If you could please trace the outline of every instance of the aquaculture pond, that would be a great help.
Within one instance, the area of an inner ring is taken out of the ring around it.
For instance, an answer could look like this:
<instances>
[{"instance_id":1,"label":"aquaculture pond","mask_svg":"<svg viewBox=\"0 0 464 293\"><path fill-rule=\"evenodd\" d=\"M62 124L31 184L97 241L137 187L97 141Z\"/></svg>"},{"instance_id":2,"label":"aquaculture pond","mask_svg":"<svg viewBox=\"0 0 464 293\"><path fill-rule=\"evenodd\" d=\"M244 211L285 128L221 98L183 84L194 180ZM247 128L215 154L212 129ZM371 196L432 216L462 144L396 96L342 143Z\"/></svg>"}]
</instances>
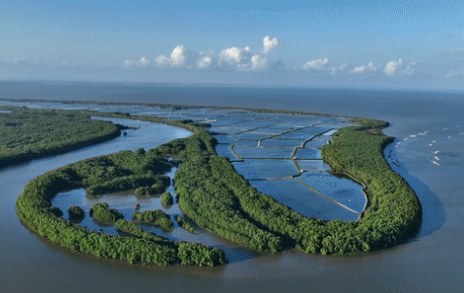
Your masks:
<instances>
[{"instance_id":1,"label":"aquaculture pond","mask_svg":"<svg viewBox=\"0 0 464 293\"><path fill-rule=\"evenodd\" d=\"M295 160L295 161L301 171L311 171L315 172L328 171L330 170L330 166L327 164L322 161L324 160Z\"/></svg>"},{"instance_id":2,"label":"aquaculture pond","mask_svg":"<svg viewBox=\"0 0 464 293\"><path fill-rule=\"evenodd\" d=\"M313 173L307 172L296 178L316 191L349 208L356 212L360 213L365 209L366 201L366 197L362 191L363 187L359 184L349 179L341 177L337 177L328 173Z\"/></svg>"},{"instance_id":3,"label":"aquaculture pond","mask_svg":"<svg viewBox=\"0 0 464 293\"><path fill-rule=\"evenodd\" d=\"M304 216L308 217L312 217L324 220L332 220L336 219L354 221L358 219L359 215L351 211L315 192L297 181L293 179L285 179L283 180L249 180L250 183L254 188L263 193L271 196L280 203L285 205Z\"/></svg>"},{"instance_id":4,"label":"aquaculture pond","mask_svg":"<svg viewBox=\"0 0 464 293\"><path fill-rule=\"evenodd\" d=\"M242 162L236 162L232 163L237 172L241 175L247 180L258 179L266 179L281 178L290 177L298 174L299 173L295 165L292 160L266 159L246 159Z\"/></svg>"},{"instance_id":5,"label":"aquaculture pond","mask_svg":"<svg viewBox=\"0 0 464 293\"><path fill-rule=\"evenodd\" d=\"M241 159L239 158L233 154L232 149L230 144L218 144L216 147L216 151L218 154L218 155L226 157L230 160L228 161L238 161Z\"/></svg>"},{"instance_id":6,"label":"aquaculture pond","mask_svg":"<svg viewBox=\"0 0 464 293\"><path fill-rule=\"evenodd\" d=\"M241 133L232 135L236 138L242 140L260 140L268 137L273 136L273 134L267 133L249 132L243 132Z\"/></svg>"},{"instance_id":7,"label":"aquaculture pond","mask_svg":"<svg viewBox=\"0 0 464 293\"><path fill-rule=\"evenodd\" d=\"M298 149L295 156L296 159L321 159L321 151L318 149L309 149L303 148L305 149Z\"/></svg>"},{"instance_id":8,"label":"aquaculture pond","mask_svg":"<svg viewBox=\"0 0 464 293\"><path fill-rule=\"evenodd\" d=\"M234 145L234 150L239 157L244 158L292 158L293 149L289 148L275 148L265 147L267 148L261 147L242 147Z\"/></svg>"},{"instance_id":9,"label":"aquaculture pond","mask_svg":"<svg viewBox=\"0 0 464 293\"><path fill-rule=\"evenodd\" d=\"M291 131L293 132L288 132L274 137L272 138L279 139L291 139L304 140L308 140L314 137L317 134L313 134L304 132Z\"/></svg>"},{"instance_id":10,"label":"aquaculture pond","mask_svg":"<svg viewBox=\"0 0 464 293\"><path fill-rule=\"evenodd\" d=\"M299 147L304 143L304 140L294 140L276 139L265 139L260 142L260 146L267 147L288 147L292 148Z\"/></svg>"},{"instance_id":11,"label":"aquaculture pond","mask_svg":"<svg viewBox=\"0 0 464 293\"><path fill-rule=\"evenodd\" d=\"M321 148L325 145L328 144L328 140L317 140L319 141L313 140L309 140L311 141L307 141L304 145L305 148Z\"/></svg>"}]
</instances>

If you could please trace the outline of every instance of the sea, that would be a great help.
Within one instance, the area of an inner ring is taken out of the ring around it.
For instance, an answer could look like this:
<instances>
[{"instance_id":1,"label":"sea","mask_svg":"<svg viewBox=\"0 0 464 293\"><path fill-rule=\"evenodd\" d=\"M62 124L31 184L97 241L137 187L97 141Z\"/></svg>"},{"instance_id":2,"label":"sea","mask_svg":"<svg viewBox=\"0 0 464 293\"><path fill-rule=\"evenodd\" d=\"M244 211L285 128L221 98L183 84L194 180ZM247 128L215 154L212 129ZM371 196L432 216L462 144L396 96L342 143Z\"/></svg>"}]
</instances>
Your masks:
<instances>
[{"instance_id":1,"label":"sea","mask_svg":"<svg viewBox=\"0 0 464 293\"><path fill-rule=\"evenodd\" d=\"M391 123L383 132L397 139L384 150L384 155L393 170L399 173L415 191L421 203L423 211L422 225L418 234L408 242L390 249L353 256L332 256L310 255L295 251L273 254L249 252L249 256L228 265L214 268L205 268L176 266L167 268L128 264L76 254L60 248L31 233L20 224L14 209L16 199L24 186L23 177L36 176L69 160L74 160L83 155L79 150L56 158L47 158L0 170L0 292L84 292L151 291L196 292L464 292L464 187L464 92L403 91L366 89L349 89L234 86L228 85L41 82L0 82L0 99L27 103L27 99L46 102L69 101L120 103L152 103L278 109L380 119ZM108 149L110 145L101 144L90 150L95 153ZM161 128L163 135L174 131Z\"/></svg>"}]
</instances>

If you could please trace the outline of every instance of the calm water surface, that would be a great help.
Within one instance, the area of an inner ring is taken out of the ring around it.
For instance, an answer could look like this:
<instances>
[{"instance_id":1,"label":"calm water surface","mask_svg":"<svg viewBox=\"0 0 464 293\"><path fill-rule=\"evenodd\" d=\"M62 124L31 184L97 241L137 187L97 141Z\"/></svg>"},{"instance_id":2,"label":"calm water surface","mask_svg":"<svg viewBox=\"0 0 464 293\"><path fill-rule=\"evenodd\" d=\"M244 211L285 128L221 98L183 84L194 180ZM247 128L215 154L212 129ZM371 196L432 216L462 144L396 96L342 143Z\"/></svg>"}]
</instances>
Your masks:
<instances>
[{"instance_id":1,"label":"calm water surface","mask_svg":"<svg viewBox=\"0 0 464 293\"><path fill-rule=\"evenodd\" d=\"M285 291L300 292L316 291L325 292L354 291L363 292L464 292L464 252L461 248L464 241L464 133L464 99L463 95L434 93L411 93L294 89L284 89L172 87L109 85L0 85L0 97L15 98L65 99L95 101L148 102L259 107L309 111L384 119L391 123L384 133L397 137L397 141L386 149L385 154L393 169L404 177L417 193L423 207L423 224L418 236L407 243L389 250L352 257L326 257L293 252L270 255L258 255L250 253L248 258L217 268L180 267L162 268L138 265L133 266L74 254L50 244L28 231L19 223L14 209L15 201L27 181L47 171L88 156L118 151L116 146L123 138L69 154L33 162L0 171L1 196L0 219L0 292L30 292L99 291L169 290L184 292L218 292L256 291L279 292ZM170 127L164 142L170 140L169 136L184 130ZM127 110L151 112L141 107L130 106Z\"/></svg>"}]
</instances>

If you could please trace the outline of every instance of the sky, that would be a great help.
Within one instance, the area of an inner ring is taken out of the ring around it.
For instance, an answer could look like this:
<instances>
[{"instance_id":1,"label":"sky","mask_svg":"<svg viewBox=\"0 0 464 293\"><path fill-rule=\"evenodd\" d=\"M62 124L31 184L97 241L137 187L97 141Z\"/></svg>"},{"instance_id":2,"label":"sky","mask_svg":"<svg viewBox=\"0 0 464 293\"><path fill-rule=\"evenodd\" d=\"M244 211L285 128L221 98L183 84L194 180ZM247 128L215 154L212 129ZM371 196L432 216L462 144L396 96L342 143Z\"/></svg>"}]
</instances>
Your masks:
<instances>
[{"instance_id":1,"label":"sky","mask_svg":"<svg viewBox=\"0 0 464 293\"><path fill-rule=\"evenodd\" d=\"M331 87L386 89L464 90L464 1L460 0L402 0L246 1L144 1L140 0L80 1L60 0L8 1L0 0L0 81L20 80L191 83L286 86Z\"/></svg>"}]
</instances>

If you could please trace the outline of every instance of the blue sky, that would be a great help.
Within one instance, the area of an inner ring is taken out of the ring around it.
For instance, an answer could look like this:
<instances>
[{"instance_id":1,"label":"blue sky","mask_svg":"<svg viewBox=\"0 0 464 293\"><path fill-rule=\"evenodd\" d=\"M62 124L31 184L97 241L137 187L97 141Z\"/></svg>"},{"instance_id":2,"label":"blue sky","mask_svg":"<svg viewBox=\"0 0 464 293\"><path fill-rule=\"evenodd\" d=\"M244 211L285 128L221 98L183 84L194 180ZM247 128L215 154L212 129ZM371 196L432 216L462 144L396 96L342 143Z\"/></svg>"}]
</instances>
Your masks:
<instances>
[{"instance_id":1,"label":"blue sky","mask_svg":"<svg viewBox=\"0 0 464 293\"><path fill-rule=\"evenodd\" d=\"M65 1L0 1L0 80L63 80L96 81L218 83L330 87L429 89L464 90L464 1L421 0L403 1L398 0L318 1L314 4L307 1L166 1Z\"/></svg>"}]
</instances>

